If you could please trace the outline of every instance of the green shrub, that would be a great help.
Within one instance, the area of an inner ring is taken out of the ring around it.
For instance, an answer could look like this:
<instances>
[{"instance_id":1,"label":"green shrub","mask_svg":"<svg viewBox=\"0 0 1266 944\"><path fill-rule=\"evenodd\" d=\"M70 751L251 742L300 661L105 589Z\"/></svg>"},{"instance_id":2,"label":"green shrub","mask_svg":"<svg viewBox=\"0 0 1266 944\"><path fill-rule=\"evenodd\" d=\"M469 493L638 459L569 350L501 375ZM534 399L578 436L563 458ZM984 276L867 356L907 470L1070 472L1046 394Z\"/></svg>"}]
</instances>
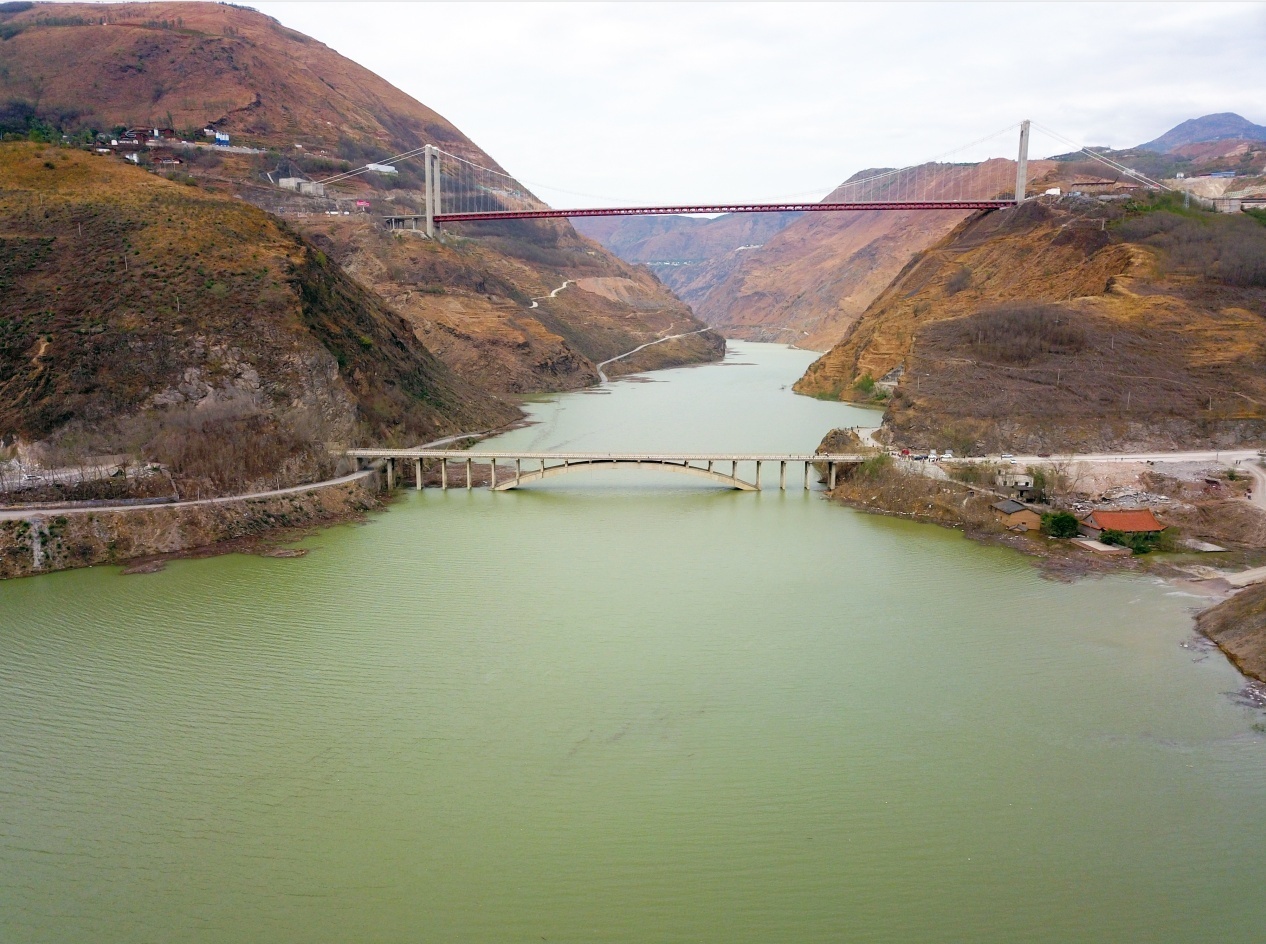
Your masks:
<instances>
[{"instance_id":1,"label":"green shrub","mask_svg":"<svg viewBox=\"0 0 1266 944\"><path fill-rule=\"evenodd\" d=\"M1154 534L1144 533L1126 533L1111 529L1105 529L1099 539L1102 543L1129 548L1135 556L1149 553L1154 550L1162 549L1161 545L1164 532ZM1166 546L1172 545L1172 541L1166 541Z\"/></svg>"},{"instance_id":2,"label":"green shrub","mask_svg":"<svg viewBox=\"0 0 1266 944\"><path fill-rule=\"evenodd\" d=\"M892 466L893 459L886 453L881 453L868 458L859 465L855 474L859 478L866 480L874 480L883 476Z\"/></svg>"},{"instance_id":3,"label":"green shrub","mask_svg":"<svg viewBox=\"0 0 1266 944\"><path fill-rule=\"evenodd\" d=\"M1043 533L1056 538L1069 538L1074 537L1078 534L1079 523L1075 515L1066 511L1046 513L1041 516L1041 529Z\"/></svg>"},{"instance_id":4,"label":"green shrub","mask_svg":"<svg viewBox=\"0 0 1266 944\"><path fill-rule=\"evenodd\" d=\"M853 386L857 390L867 396L871 396L874 392L875 388L875 380L868 372L856 380Z\"/></svg>"}]
</instances>

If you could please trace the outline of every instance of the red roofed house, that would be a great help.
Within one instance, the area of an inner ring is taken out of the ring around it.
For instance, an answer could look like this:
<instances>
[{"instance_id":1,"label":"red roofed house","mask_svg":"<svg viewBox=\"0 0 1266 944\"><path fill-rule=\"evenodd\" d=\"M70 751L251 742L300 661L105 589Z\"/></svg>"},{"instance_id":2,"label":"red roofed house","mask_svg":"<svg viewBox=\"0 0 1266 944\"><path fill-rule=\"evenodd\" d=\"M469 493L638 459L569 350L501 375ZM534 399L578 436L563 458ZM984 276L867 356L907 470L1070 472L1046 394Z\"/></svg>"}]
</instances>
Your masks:
<instances>
[{"instance_id":1,"label":"red roofed house","mask_svg":"<svg viewBox=\"0 0 1266 944\"><path fill-rule=\"evenodd\" d=\"M1082 534L1097 541L1106 529L1128 534L1157 534L1164 530L1164 525L1157 520L1150 509L1139 509L1135 510L1096 510L1081 520L1080 529Z\"/></svg>"}]
</instances>

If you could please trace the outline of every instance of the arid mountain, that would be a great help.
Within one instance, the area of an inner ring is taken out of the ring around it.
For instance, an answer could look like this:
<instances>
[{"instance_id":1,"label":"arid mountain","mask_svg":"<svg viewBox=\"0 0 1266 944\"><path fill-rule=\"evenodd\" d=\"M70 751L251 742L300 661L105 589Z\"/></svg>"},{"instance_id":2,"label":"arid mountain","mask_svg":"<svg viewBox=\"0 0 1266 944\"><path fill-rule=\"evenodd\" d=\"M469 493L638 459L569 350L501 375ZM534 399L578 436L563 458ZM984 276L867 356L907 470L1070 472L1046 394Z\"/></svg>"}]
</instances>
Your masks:
<instances>
[{"instance_id":1,"label":"arid mountain","mask_svg":"<svg viewBox=\"0 0 1266 944\"><path fill-rule=\"evenodd\" d=\"M11 98L0 124L81 137L123 126L172 127L186 137L207 126L230 133L232 142L257 149L246 154L179 143L143 151L143 159L178 161L167 174L243 199L291 221L372 291L382 291L458 374L498 392L572 389L596 381L596 363L663 336L704 328L672 294L558 221L454 226L442 242L428 244L414 232L388 237L377 225L380 214L416 212L421 203L420 164L404 162L392 176L368 174L330 186L324 195L303 195L276 186L282 176L316 178L431 142L487 168L499 166L442 117L332 49L248 8L212 3L18 4L0 6L1 97ZM705 360L719 355L719 338L699 335L659 345L618 364L620 369ZM628 280L629 291L602 294L577 287L584 278ZM547 296L566 281L574 283L553 299Z\"/></svg>"},{"instance_id":2,"label":"arid mountain","mask_svg":"<svg viewBox=\"0 0 1266 944\"><path fill-rule=\"evenodd\" d=\"M1162 153L1171 153L1185 145L1229 139L1252 140L1266 140L1266 126L1257 125L1235 113L1218 113L1184 121L1152 141L1139 145L1137 149Z\"/></svg>"},{"instance_id":3,"label":"arid mountain","mask_svg":"<svg viewBox=\"0 0 1266 944\"><path fill-rule=\"evenodd\" d=\"M790 343L809 349L825 349L839 339L867 306L914 254L944 237L968 214L957 211L867 211L863 212L806 214L770 238L761 248L743 252L731 270L694 306L701 319L732 336ZM963 178L983 172L995 178L998 191L1014 189L1014 162L999 160L982 165L929 165L923 184L925 199L937 199L956 194ZM843 189L827 197L826 201L845 199ZM1033 175L1042 173L1046 165L1034 161Z\"/></svg>"},{"instance_id":4,"label":"arid mountain","mask_svg":"<svg viewBox=\"0 0 1266 944\"><path fill-rule=\"evenodd\" d=\"M573 221L578 231L601 244L626 261L644 264L679 297L697 310L705 304L713 289L727 277L752 250L757 249L801 215L797 213L762 213L758 214L728 214L712 219L680 216L654 217L584 218Z\"/></svg>"},{"instance_id":5,"label":"arid mountain","mask_svg":"<svg viewBox=\"0 0 1266 944\"><path fill-rule=\"evenodd\" d=\"M1257 441L1266 430L1266 228L1253 218L1183 210L1181 199L1173 196L1122 206L1083 198L1032 201L1018 208L973 216L933 248L915 257L871 305L839 344L812 365L795 389L817 397L888 402L886 420L896 443L924 448L954 448L967 455L996 450L1032 452L1139 447L1191 447Z\"/></svg>"},{"instance_id":6,"label":"arid mountain","mask_svg":"<svg viewBox=\"0 0 1266 944\"><path fill-rule=\"evenodd\" d=\"M108 454L164 463L187 496L293 483L319 477L333 467L326 443L417 442L445 433L496 425L516 417L518 409L466 384L427 351L396 312L344 274L336 263L281 222L254 207L159 177L117 159L68 148L15 141L0 146L0 444L43 457L52 465L77 464L86 456Z\"/></svg>"},{"instance_id":7,"label":"arid mountain","mask_svg":"<svg viewBox=\"0 0 1266 944\"><path fill-rule=\"evenodd\" d=\"M107 130L115 126L169 127L190 132L211 125L253 145L292 151L297 143L306 150L355 160L365 148L387 155L432 142L486 164L491 161L446 119L327 46L250 9L223 3L6 3L0 14L1 57L0 100L30 104L40 116L64 127Z\"/></svg>"},{"instance_id":8,"label":"arid mountain","mask_svg":"<svg viewBox=\"0 0 1266 944\"><path fill-rule=\"evenodd\" d=\"M301 231L345 265L356 279L390 303L410 323L419 339L464 377L500 393L524 393L573 389L598 382L597 364L661 337L698 331L704 328L685 305L645 271L622 263L578 237L566 223L534 224L531 242L514 237L518 222L498 227L505 235L443 242L426 240L412 234L390 234L357 218L313 217L298 221ZM714 359L724 355L724 339L712 331L654 345L605 369L611 375ZM486 233L494 224L479 224Z\"/></svg>"},{"instance_id":9,"label":"arid mountain","mask_svg":"<svg viewBox=\"0 0 1266 944\"><path fill-rule=\"evenodd\" d=\"M797 213L724 214L714 218L674 216L583 218L572 221L575 228L583 235L600 243L626 261L636 263L700 263L719 258L733 251L762 244L803 214Z\"/></svg>"}]
</instances>

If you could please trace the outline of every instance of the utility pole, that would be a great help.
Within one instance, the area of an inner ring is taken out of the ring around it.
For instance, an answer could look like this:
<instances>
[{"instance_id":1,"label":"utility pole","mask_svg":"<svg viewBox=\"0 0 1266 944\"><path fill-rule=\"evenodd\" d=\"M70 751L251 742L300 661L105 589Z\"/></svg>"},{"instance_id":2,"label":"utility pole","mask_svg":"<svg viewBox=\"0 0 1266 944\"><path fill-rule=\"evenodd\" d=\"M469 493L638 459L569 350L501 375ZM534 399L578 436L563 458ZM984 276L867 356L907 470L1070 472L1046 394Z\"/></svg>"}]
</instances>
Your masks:
<instances>
[{"instance_id":1,"label":"utility pole","mask_svg":"<svg viewBox=\"0 0 1266 944\"><path fill-rule=\"evenodd\" d=\"M1027 171L1030 125L1030 120L1026 119L1021 122L1019 148L1017 162L1017 172L1015 196L1015 201L1017 205L1024 201L1027 187Z\"/></svg>"}]
</instances>

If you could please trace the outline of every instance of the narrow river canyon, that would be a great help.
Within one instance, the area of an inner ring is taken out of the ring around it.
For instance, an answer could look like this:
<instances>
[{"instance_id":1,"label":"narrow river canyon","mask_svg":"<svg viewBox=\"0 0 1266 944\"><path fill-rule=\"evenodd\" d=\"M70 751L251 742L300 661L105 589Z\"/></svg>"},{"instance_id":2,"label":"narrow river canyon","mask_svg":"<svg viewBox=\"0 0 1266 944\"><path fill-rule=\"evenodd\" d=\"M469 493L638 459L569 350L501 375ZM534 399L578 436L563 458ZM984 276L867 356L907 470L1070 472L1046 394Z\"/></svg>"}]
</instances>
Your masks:
<instances>
[{"instance_id":1,"label":"narrow river canyon","mask_svg":"<svg viewBox=\"0 0 1266 944\"><path fill-rule=\"evenodd\" d=\"M575 473L512 492L413 490L363 524L321 530L296 560L237 555L173 562L160 573L124 577L108 566L0 584L0 939L9 942L264 941L633 942L1221 942L1253 939L1266 919L1266 745L1261 714L1239 696L1245 682L1218 651L1195 641L1191 614L1203 601L1153 579L1125 576L1052 583L1019 553L976 545L947 530L854 512L797 487L779 492L775 467L759 493L728 492L695 479L650 471ZM794 395L790 388L816 355L773 345L733 341L724 362L645 375L528 404L534 422L479 447L530 450L811 452L829 428L876 423L873 411Z\"/></svg>"}]
</instances>

